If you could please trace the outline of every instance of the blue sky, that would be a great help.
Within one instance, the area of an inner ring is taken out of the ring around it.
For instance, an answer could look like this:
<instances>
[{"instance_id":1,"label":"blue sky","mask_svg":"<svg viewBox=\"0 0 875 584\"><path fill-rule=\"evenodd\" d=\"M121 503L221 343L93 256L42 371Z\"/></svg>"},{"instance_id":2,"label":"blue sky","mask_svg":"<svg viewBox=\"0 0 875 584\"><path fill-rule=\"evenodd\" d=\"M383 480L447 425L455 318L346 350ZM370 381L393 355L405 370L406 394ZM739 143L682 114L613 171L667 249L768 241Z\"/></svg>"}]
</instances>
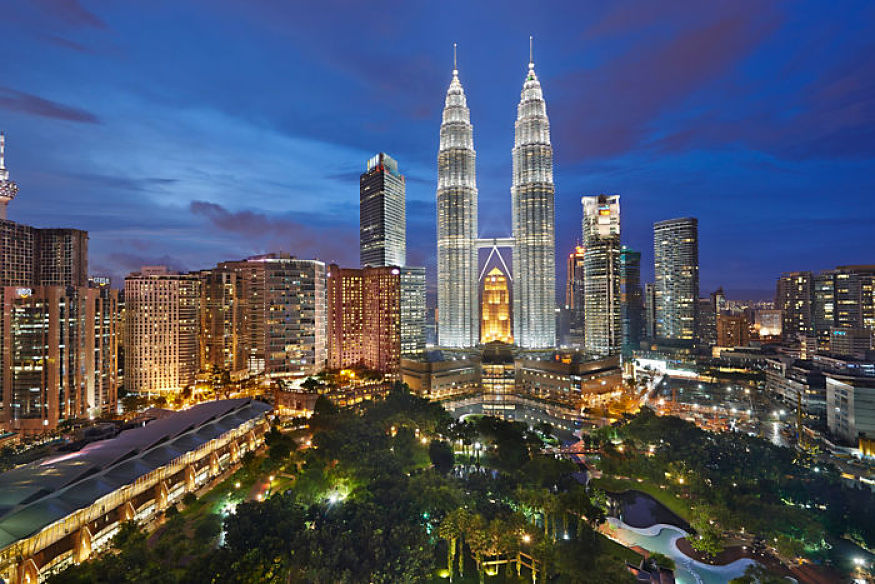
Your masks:
<instances>
[{"instance_id":1,"label":"blue sky","mask_svg":"<svg viewBox=\"0 0 875 584\"><path fill-rule=\"evenodd\" d=\"M509 234L512 128L528 58L528 35L535 35L535 64L547 98L555 151L558 279L564 281L564 256L580 235L580 195L604 192L621 194L624 243L643 252L643 279L652 278L652 222L687 215L699 217L702 294L722 285L731 297L768 296L779 271L875 262L875 42L872 37L875 2L650 1L634 2L283 2L251 1L126 2L74 0L0 1L0 127L7 132L7 164L21 191L9 210L10 219L42 226L80 227L91 233L91 271L119 277L145 263L167 263L179 269L206 268L220 261L278 249L348 265L358 262L358 177L375 151L390 152L408 178L408 262L426 265L433 281L435 258L434 192L440 114L452 67L452 42L459 43L459 67L474 122L482 236Z\"/></svg>"}]
</instances>

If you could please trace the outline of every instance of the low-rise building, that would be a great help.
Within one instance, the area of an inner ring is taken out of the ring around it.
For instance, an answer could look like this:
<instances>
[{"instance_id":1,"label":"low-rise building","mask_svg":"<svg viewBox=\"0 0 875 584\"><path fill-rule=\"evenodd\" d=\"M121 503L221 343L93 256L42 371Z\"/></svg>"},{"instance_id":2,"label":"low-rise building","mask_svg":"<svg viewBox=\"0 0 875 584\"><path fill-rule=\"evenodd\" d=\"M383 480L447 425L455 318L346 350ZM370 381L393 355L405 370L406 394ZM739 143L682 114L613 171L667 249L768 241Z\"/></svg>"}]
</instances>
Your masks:
<instances>
[{"instance_id":1,"label":"low-rise building","mask_svg":"<svg viewBox=\"0 0 875 584\"><path fill-rule=\"evenodd\" d=\"M242 455L263 443L270 405L249 399L237 399L208 402L121 433L115 438L90 444L86 449L35 462L0 475L0 580L17 584L38 583L49 573L86 560L93 553L106 546L124 521L148 522L188 493L196 491L233 466Z\"/></svg>"},{"instance_id":2,"label":"low-rise building","mask_svg":"<svg viewBox=\"0 0 875 584\"><path fill-rule=\"evenodd\" d=\"M875 378L854 376L831 373L826 373L827 424L830 431L835 437L848 444L856 445L863 441L872 439L875 435Z\"/></svg>"}]
</instances>

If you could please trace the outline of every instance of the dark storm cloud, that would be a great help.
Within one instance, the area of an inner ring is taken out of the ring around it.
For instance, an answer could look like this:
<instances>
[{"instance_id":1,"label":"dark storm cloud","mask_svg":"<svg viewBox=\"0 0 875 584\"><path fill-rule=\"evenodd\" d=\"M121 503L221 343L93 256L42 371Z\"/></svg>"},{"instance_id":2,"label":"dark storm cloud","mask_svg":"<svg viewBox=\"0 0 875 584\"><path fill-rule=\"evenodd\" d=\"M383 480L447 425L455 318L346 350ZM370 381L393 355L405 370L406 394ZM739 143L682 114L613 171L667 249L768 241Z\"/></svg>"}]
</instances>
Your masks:
<instances>
[{"instance_id":1,"label":"dark storm cloud","mask_svg":"<svg viewBox=\"0 0 875 584\"><path fill-rule=\"evenodd\" d=\"M85 110L62 104L0 85L0 107L12 111L50 118L83 123L99 123L97 116Z\"/></svg>"}]
</instances>

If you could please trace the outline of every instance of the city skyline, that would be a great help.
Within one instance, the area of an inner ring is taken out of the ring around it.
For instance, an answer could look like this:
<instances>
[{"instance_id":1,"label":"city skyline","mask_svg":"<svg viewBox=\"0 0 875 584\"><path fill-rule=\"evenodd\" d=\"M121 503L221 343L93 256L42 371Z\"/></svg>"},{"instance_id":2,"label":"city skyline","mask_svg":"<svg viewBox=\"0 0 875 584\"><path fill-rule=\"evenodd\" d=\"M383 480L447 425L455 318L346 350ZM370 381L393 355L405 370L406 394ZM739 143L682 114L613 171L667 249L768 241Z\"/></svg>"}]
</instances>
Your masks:
<instances>
[{"instance_id":1,"label":"city skyline","mask_svg":"<svg viewBox=\"0 0 875 584\"><path fill-rule=\"evenodd\" d=\"M6 166L21 189L9 219L42 227L78 227L91 232L94 271L120 277L144 264L166 263L183 270L199 269L225 259L279 250L355 266L356 216L342 210L357 199L356 181L373 151L390 151L408 171L409 264L427 266L433 287L436 132L453 42L459 42L459 70L465 81L477 142L481 207L494 209L480 218L482 238L510 232L509 180L515 95L530 33L538 43L539 78L548 86L556 156L557 252L562 259L576 244L579 214L573 211L580 196L614 192L624 196L624 244L644 251L642 281L652 280L651 224L684 214L700 218L702 293L723 285L730 297L771 295L774 280L782 271L827 269L835 263L864 263L872 218L864 205L873 180L866 172L872 124L863 114L873 80L863 23L871 20L871 6L845 3L840 15L819 2L792 13L777 5L767 10L761 23L747 23L744 5L676 8L654 13L628 5L579 7L576 20L559 7L530 22L514 15L482 31L488 7L478 7L467 24L422 11L387 11L387 40L366 45L362 54L346 49L364 42L352 25L357 9L336 15L347 38L337 49L317 37L328 25L328 12L316 15L310 31L294 24L294 13L260 5L242 14L223 2L210 12L182 7L157 7L148 18L162 38L136 33L139 20L129 7L80 4L52 13L46 3L12 7L0 28L6 73L0 92L0 124L7 133ZM810 217L822 214L845 235L836 247L830 235L816 230ZM184 42L186 26L201 34L198 48L188 44L171 63L164 56ZM821 195L840 190L847 204L823 211ZM369 63L391 57L396 66L376 69ZM258 90L269 83L278 84L269 97ZM346 99L344 89L359 90L357 99ZM582 33L562 23L582 21Z\"/></svg>"}]
</instances>

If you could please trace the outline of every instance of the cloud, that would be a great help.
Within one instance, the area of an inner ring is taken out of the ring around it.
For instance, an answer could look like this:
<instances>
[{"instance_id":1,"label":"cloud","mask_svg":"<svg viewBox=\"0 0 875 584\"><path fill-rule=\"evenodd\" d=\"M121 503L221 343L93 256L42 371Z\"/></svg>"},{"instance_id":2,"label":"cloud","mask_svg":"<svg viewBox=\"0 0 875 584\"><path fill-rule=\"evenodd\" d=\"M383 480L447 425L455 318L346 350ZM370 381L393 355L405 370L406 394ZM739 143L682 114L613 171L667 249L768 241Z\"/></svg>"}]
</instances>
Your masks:
<instances>
[{"instance_id":1,"label":"cloud","mask_svg":"<svg viewBox=\"0 0 875 584\"><path fill-rule=\"evenodd\" d=\"M39 116L75 122L96 124L100 121L95 115L85 110L65 105L3 86L0 86L0 107L13 111Z\"/></svg>"},{"instance_id":2,"label":"cloud","mask_svg":"<svg viewBox=\"0 0 875 584\"><path fill-rule=\"evenodd\" d=\"M357 223L350 225L339 224L334 217L300 214L301 221L285 217L275 218L250 210L232 212L220 205L204 201L192 201L189 206L190 213L205 218L215 229L240 236L246 240L252 253L268 251L288 251L300 257L313 257L346 265L358 265L358 234Z\"/></svg>"},{"instance_id":3,"label":"cloud","mask_svg":"<svg viewBox=\"0 0 875 584\"><path fill-rule=\"evenodd\" d=\"M556 128L564 157L605 156L622 154L642 146L653 131L655 121L664 113L679 108L691 95L725 76L770 35L781 22L777 14L761 10L758 19L752 19L744 9L733 7L726 13L702 15L691 23L681 19L675 24L665 22L665 14L654 13L649 15L658 20L643 22L640 15L633 25L640 27L652 27L659 22L669 34L641 34L641 39L614 58L606 60L594 70L579 70L560 78L558 85L560 99L557 105L561 111L557 117L569 121ZM618 16L606 29L612 32L624 20Z\"/></svg>"},{"instance_id":4,"label":"cloud","mask_svg":"<svg viewBox=\"0 0 875 584\"><path fill-rule=\"evenodd\" d=\"M80 27L89 27L101 29L107 28L106 23L99 17L82 6L78 0L33 0L34 3L40 6L42 10L50 14L58 20L62 21L70 25Z\"/></svg>"}]
</instances>

